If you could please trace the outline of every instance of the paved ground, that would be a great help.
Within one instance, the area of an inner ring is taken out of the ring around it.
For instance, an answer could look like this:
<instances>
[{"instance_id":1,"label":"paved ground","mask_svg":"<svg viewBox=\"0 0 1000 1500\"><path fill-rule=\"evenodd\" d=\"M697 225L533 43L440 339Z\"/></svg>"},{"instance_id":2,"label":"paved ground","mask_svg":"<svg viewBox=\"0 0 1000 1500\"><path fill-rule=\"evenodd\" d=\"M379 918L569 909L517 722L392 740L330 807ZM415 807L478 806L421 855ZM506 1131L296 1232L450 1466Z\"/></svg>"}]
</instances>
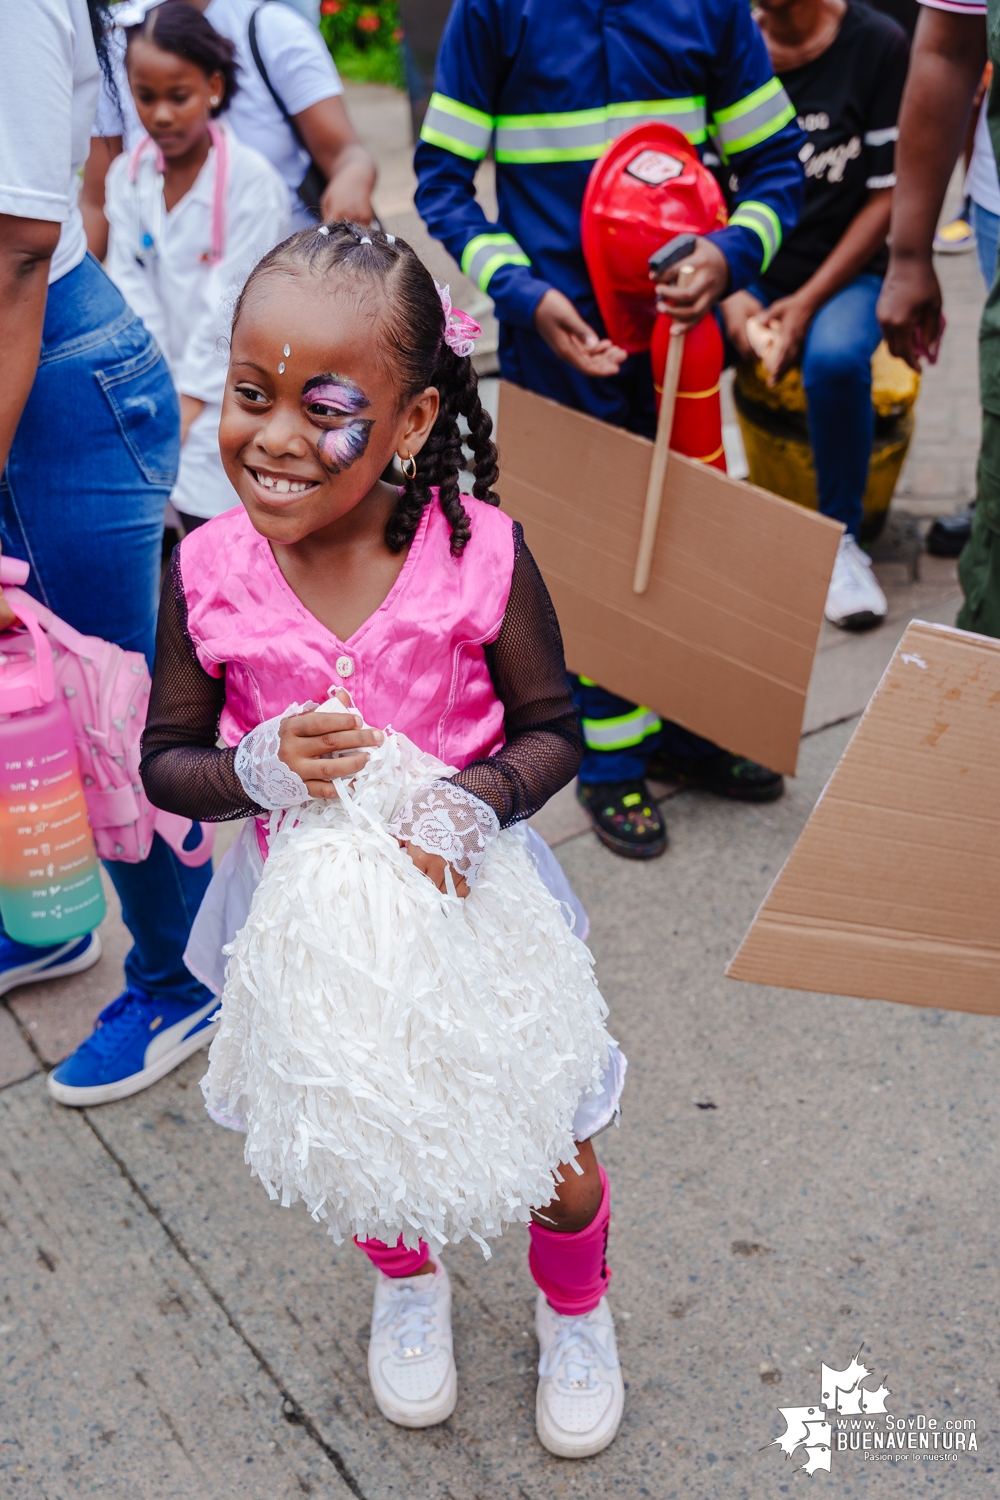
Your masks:
<instances>
[{"instance_id":1,"label":"paved ground","mask_svg":"<svg viewBox=\"0 0 1000 1500\"><path fill-rule=\"evenodd\" d=\"M868 638L825 632L810 697L799 775L782 802L758 811L683 792L667 803L671 851L649 868L617 861L580 830L572 796L559 797L538 819L592 916L592 944L616 1034L631 1059L624 1123L598 1143L613 1188L612 1292L628 1389L625 1427L609 1453L575 1466L549 1459L534 1440L532 1294L522 1234L510 1234L487 1265L471 1244L451 1253L461 1402L449 1423L423 1435L392 1428L377 1415L364 1377L372 1273L354 1248L335 1247L301 1210L280 1211L248 1177L239 1138L211 1126L200 1105L201 1055L140 1098L89 1112L67 1112L47 1102L43 1071L87 1034L94 1011L118 992L126 938L111 898L102 962L82 978L11 992L0 1017L0 1496L279 1500L292 1496L492 1500L603 1496L753 1500L815 1487L838 1497L937 1494L992 1500L1000 1493L998 1218L987 1186L995 1173L999 1030L993 1019L735 985L722 972L826 781L908 617L953 620L957 597L953 565L922 558L918 572L891 558L879 567L893 606L889 623ZM821 1362L843 1369L864 1342L869 1366L888 1383L890 1412L977 1423L978 1452L951 1463L865 1463L859 1453L834 1454L832 1473L807 1480L769 1442L784 1429L776 1408L818 1401ZM924 382L914 449L897 507L920 517L963 503L974 466L976 268L968 256L944 265L950 323L942 366ZM351 94L358 119L383 142L387 220L408 214L405 153L384 90Z\"/></svg>"}]
</instances>

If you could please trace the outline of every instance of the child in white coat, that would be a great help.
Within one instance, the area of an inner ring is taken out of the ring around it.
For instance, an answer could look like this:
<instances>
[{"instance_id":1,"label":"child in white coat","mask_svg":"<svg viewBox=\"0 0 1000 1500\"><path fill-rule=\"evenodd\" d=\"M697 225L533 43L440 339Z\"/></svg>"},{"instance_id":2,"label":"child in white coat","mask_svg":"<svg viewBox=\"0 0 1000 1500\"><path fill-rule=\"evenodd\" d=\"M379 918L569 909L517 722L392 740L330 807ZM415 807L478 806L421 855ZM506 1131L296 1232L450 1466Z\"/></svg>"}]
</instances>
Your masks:
<instances>
[{"instance_id":1,"label":"child in white coat","mask_svg":"<svg viewBox=\"0 0 1000 1500\"><path fill-rule=\"evenodd\" d=\"M181 399L183 445L179 473L171 499L186 531L240 503L222 467L218 446L218 427L226 375L225 335L231 306L250 267L290 231L286 189L276 171L257 151L241 143L219 119L238 88L233 48L187 0L166 0L127 33L127 69L131 93L146 134L130 152L117 158L108 173L106 211L111 231L106 269L162 348Z\"/></svg>"}]
</instances>

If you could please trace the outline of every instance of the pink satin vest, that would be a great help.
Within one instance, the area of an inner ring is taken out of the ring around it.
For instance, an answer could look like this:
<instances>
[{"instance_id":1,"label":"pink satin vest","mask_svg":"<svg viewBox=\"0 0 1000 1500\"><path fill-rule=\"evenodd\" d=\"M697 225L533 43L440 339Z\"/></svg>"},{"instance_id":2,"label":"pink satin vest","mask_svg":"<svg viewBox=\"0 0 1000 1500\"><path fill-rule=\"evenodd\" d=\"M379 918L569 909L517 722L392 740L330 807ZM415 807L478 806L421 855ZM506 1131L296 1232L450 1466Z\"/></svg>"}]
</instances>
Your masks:
<instances>
[{"instance_id":1,"label":"pink satin vest","mask_svg":"<svg viewBox=\"0 0 1000 1500\"><path fill-rule=\"evenodd\" d=\"M401 572L386 599L348 641L341 641L304 607L282 576L267 541L255 531L242 507L236 507L189 534L180 546L180 562L191 639L202 667L214 677L225 673L226 699L219 727L223 740L232 747L256 724L282 713L291 702L323 701L331 688L346 687L367 723L404 732L418 747L459 768L478 758L495 753L503 744L503 707L493 688L483 648L498 636L510 592L514 558L512 520L494 507L463 496L471 524L471 538L460 557L450 555L450 530L435 495L422 517Z\"/></svg>"}]
</instances>

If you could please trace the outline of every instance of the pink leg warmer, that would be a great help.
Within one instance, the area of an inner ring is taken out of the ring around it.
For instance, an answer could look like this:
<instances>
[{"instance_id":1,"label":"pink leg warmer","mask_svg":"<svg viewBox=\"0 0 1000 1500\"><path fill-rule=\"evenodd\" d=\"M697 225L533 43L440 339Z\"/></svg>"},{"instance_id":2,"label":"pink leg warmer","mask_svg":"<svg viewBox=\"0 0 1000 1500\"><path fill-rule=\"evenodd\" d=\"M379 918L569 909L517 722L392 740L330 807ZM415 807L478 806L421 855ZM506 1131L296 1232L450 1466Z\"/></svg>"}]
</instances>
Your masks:
<instances>
[{"instance_id":1,"label":"pink leg warmer","mask_svg":"<svg viewBox=\"0 0 1000 1500\"><path fill-rule=\"evenodd\" d=\"M391 1247L378 1239L369 1239L363 1242L355 1238L355 1243L369 1258L375 1266L387 1276L393 1278L413 1276L424 1266L429 1256L429 1246L421 1239L418 1250L404 1248L401 1235L396 1247Z\"/></svg>"},{"instance_id":2,"label":"pink leg warmer","mask_svg":"<svg viewBox=\"0 0 1000 1500\"><path fill-rule=\"evenodd\" d=\"M556 1312L565 1315L583 1315L596 1307L607 1288L611 1275L605 1259L610 1218L610 1190L606 1172L598 1166L603 1191L599 1209L591 1223L577 1233L566 1233L552 1230L533 1222L529 1226L530 1241L529 1268L534 1280Z\"/></svg>"}]
</instances>

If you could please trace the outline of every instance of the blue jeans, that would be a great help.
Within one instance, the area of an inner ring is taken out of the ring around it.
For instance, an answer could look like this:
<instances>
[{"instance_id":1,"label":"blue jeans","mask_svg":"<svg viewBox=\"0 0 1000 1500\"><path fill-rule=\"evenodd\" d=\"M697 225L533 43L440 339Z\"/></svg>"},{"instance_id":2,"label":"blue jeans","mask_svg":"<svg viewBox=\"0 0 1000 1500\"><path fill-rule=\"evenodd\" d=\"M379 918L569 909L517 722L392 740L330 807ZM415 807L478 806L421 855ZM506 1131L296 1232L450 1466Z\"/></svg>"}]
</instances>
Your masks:
<instances>
[{"instance_id":1,"label":"blue jeans","mask_svg":"<svg viewBox=\"0 0 1000 1500\"><path fill-rule=\"evenodd\" d=\"M998 240L1000 236L1000 217L971 199L970 204L971 221L976 238L977 257L987 291L992 287L996 271Z\"/></svg>"},{"instance_id":2,"label":"blue jeans","mask_svg":"<svg viewBox=\"0 0 1000 1500\"><path fill-rule=\"evenodd\" d=\"M862 273L823 305L813 319L805 339L801 359L802 378L808 401L808 423L816 475L820 513L843 523L856 540L859 534L874 430L870 360L882 337L875 311L883 280L873 273ZM767 307L784 294L762 281L747 290Z\"/></svg>"},{"instance_id":3,"label":"blue jeans","mask_svg":"<svg viewBox=\"0 0 1000 1500\"><path fill-rule=\"evenodd\" d=\"M165 503L175 479L179 452L179 410L170 375L157 345L91 256L49 288L39 365L0 484L0 537L4 553L26 560L32 569L26 589L79 630L143 653L152 665ZM124 964L128 984L191 1005L205 1003L210 993L187 971L182 958L190 927L211 877L211 863L187 869L157 834L149 858L140 864L107 863L134 945Z\"/></svg>"}]
</instances>

